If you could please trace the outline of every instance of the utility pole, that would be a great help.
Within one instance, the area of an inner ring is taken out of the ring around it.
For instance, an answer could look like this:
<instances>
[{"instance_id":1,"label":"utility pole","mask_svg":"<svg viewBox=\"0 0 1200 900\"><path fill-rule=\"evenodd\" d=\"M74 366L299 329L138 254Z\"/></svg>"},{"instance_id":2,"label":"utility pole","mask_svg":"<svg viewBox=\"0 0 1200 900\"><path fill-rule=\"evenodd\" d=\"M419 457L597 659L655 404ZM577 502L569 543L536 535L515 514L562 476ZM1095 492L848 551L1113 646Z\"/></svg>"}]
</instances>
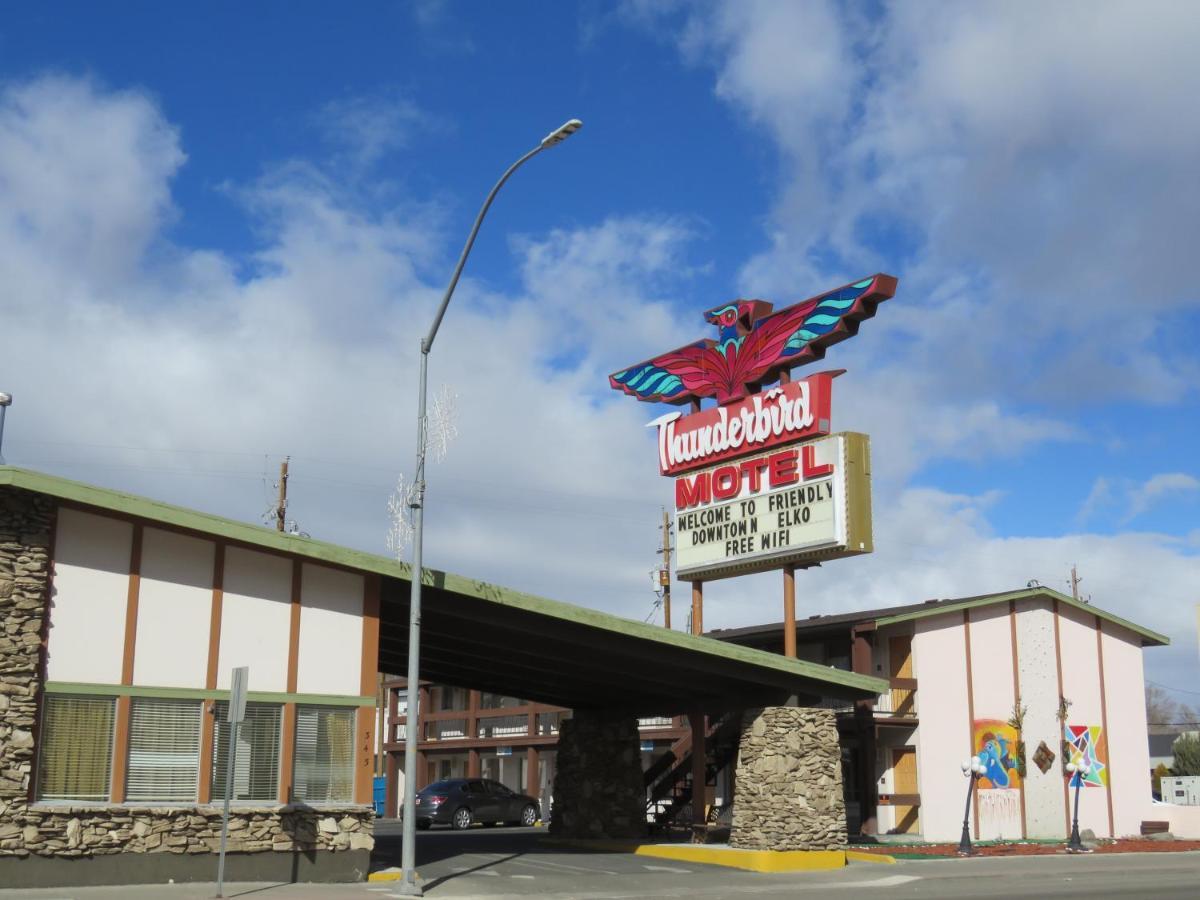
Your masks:
<instances>
[{"instance_id":1,"label":"utility pole","mask_svg":"<svg viewBox=\"0 0 1200 900\"><path fill-rule=\"evenodd\" d=\"M1079 583L1083 580L1077 574L1077 568L1074 563L1072 566L1070 581L1073 599L1079 600Z\"/></svg>"},{"instance_id":2,"label":"utility pole","mask_svg":"<svg viewBox=\"0 0 1200 900\"><path fill-rule=\"evenodd\" d=\"M276 530L280 532L285 532L285 526L287 502L287 490L288 470L290 455L281 462L279 482L278 489L279 487L278 501L276 511Z\"/></svg>"},{"instance_id":3,"label":"utility pole","mask_svg":"<svg viewBox=\"0 0 1200 900\"><path fill-rule=\"evenodd\" d=\"M663 591L664 621L665 628L671 630L671 591L670 558L671 548L670 539L670 520L667 512L664 508L662 524L662 548L659 552L663 555L663 564L659 571L659 584Z\"/></svg>"}]
</instances>

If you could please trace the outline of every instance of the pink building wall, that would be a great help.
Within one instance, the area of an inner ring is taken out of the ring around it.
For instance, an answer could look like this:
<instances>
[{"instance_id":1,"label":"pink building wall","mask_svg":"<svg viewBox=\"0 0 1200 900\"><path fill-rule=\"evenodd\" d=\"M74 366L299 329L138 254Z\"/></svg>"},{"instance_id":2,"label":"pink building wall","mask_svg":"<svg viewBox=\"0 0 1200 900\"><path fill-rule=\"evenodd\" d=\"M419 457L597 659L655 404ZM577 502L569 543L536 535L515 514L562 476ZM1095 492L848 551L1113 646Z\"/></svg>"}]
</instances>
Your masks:
<instances>
[{"instance_id":1,"label":"pink building wall","mask_svg":"<svg viewBox=\"0 0 1200 900\"><path fill-rule=\"evenodd\" d=\"M1096 617L1061 603L1059 609L1060 648L1063 676L1063 696L1072 703L1068 710L1067 725L1103 726L1106 718L1113 720L1102 705L1097 633L1095 625ZM1109 824L1108 790L1104 788L1086 786L1080 789L1079 806L1080 829L1090 828L1099 836L1112 836ZM1104 729L1102 736L1106 747L1109 740L1108 729ZM1139 736L1143 744L1148 743L1144 727ZM1075 797L1072 788L1068 799L1073 809ZM1113 776L1111 767L1106 776L1111 783ZM1108 757L1102 745L1102 756Z\"/></svg>"},{"instance_id":2,"label":"pink building wall","mask_svg":"<svg viewBox=\"0 0 1200 900\"><path fill-rule=\"evenodd\" d=\"M1150 768L1144 688L1143 655L1135 634L1110 623L1101 623L1106 699L1110 729L1108 747L1112 774L1111 785L1115 832L1117 836L1140 834L1141 821L1165 818L1155 813L1151 798Z\"/></svg>"},{"instance_id":3,"label":"pink building wall","mask_svg":"<svg viewBox=\"0 0 1200 900\"><path fill-rule=\"evenodd\" d=\"M1105 837L1138 834L1141 821L1152 818L1141 636L1104 620L1089 612L1045 597L1017 600L1012 611L1006 602L970 610L970 698L967 689L967 643L962 610L913 620L913 664L918 686L919 727L910 742L917 748L921 834L928 841L955 841L959 838L967 784L959 772L962 760L973 753L974 723L989 719L1003 724L1012 716L1017 694L1026 710L1022 734L1028 764L1019 788L981 791L976 834L982 839L1067 838L1073 792L1067 792L1063 769L1063 729L1058 716L1060 695L1071 701L1066 724L1101 727L1100 758L1107 763L1107 785L1080 789L1080 826ZM1042 741L1056 758L1044 774L1036 765L1033 757ZM884 628L879 637L898 632Z\"/></svg>"},{"instance_id":4,"label":"pink building wall","mask_svg":"<svg viewBox=\"0 0 1200 900\"><path fill-rule=\"evenodd\" d=\"M970 623L973 714L975 721L990 720L1005 722L1012 716L1016 695L1013 670L1013 656L1012 625L1007 604L970 610ZM981 839L1018 839L1022 838L1021 791L1014 787L1000 787L982 788L982 781L977 804L978 826L973 833Z\"/></svg>"},{"instance_id":5,"label":"pink building wall","mask_svg":"<svg viewBox=\"0 0 1200 900\"><path fill-rule=\"evenodd\" d=\"M921 738L918 750L918 780L922 801L919 814L922 835L928 840L956 841L960 834L967 783L961 773L961 762L971 754L967 715L966 656L961 613L916 620L914 624L913 651L914 676L917 680Z\"/></svg>"}]
</instances>

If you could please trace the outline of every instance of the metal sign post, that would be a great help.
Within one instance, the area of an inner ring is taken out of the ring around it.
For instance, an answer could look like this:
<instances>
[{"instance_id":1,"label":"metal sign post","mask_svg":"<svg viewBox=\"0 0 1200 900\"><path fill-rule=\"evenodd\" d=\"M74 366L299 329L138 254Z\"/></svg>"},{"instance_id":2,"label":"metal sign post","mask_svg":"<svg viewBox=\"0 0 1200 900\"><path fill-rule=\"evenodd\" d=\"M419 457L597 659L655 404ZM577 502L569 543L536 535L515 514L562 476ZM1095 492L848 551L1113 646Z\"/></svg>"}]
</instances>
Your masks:
<instances>
[{"instance_id":1,"label":"metal sign post","mask_svg":"<svg viewBox=\"0 0 1200 900\"><path fill-rule=\"evenodd\" d=\"M226 776L220 845L217 888L216 897L223 898L223 882L229 818L235 772L236 739L238 724L244 720L246 708L246 698L249 667L240 667L232 670L231 689L226 719L229 729Z\"/></svg>"}]
</instances>

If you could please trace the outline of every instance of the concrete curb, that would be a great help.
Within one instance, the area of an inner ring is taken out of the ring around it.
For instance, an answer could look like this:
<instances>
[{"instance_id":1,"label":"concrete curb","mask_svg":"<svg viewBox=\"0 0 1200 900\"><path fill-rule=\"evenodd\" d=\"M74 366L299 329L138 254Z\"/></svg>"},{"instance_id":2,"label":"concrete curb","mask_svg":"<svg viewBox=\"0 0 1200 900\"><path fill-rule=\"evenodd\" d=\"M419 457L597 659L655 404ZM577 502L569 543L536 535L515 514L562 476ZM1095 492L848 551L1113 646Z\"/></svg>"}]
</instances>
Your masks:
<instances>
[{"instance_id":1,"label":"concrete curb","mask_svg":"<svg viewBox=\"0 0 1200 900\"><path fill-rule=\"evenodd\" d=\"M539 843L544 845L597 851L622 852L645 857L705 864L769 873L828 870L846 867L849 861L877 863L895 863L894 858L841 850L811 851L756 851L709 845L648 843L601 840L578 840L554 838L543 838Z\"/></svg>"}]
</instances>

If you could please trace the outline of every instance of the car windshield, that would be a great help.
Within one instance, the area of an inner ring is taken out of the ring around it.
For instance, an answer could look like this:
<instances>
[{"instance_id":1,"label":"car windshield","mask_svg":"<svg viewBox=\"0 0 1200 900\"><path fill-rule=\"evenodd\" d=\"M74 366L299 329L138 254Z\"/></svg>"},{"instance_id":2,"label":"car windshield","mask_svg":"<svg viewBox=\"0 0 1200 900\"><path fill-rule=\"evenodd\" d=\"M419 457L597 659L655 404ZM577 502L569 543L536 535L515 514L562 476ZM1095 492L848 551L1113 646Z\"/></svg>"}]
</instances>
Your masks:
<instances>
[{"instance_id":1,"label":"car windshield","mask_svg":"<svg viewBox=\"0 0 1200 900\"><path fill-rule=\"evenodd\" d=\"M420 791L421 794L430 794L447 793L459 788L462 786L462 782L454 781L440 781L432 784Z\"/></svg>"}]
</instances>

